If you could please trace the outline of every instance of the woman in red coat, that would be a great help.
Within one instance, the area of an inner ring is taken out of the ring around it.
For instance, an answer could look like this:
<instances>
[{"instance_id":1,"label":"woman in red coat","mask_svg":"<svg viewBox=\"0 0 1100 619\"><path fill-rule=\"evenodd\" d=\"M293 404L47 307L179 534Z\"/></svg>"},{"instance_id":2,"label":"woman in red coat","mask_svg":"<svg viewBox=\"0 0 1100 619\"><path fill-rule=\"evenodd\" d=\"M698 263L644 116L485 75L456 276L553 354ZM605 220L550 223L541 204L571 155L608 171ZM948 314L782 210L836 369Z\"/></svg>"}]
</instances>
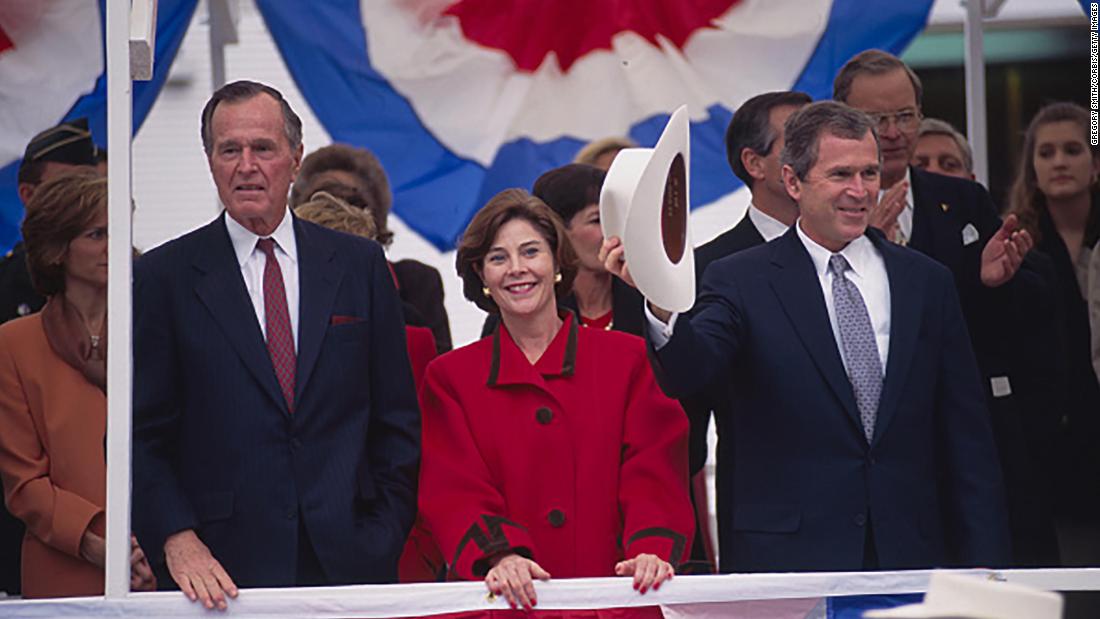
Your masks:
<instances>
[{"instance_id":1,"label":"woman in red coat","mask_svg":"<svg viewBox=\"0 0 1100 619\"><path fill-rule=\"evenodd\" d=\"M490 336L440 357L429 365L421 392L423 439L420 497L421 514L444 552L452 579L484 578L492 592L528 609L537 603L532 579L562 577L634 576L634 587L642 593L672 577L675 565L687 557L694 524L687 488L687 419L677 403L660 393L647 360L643 340L630 334L579 327L573 315L557 313L556 298L568 291L577 263L560 220L543 202L521 190L507 190L497 195L473 218L458 248L456 263L467 297L486 310L500 312L502 325Z\"/></svg>"}]
</instances>

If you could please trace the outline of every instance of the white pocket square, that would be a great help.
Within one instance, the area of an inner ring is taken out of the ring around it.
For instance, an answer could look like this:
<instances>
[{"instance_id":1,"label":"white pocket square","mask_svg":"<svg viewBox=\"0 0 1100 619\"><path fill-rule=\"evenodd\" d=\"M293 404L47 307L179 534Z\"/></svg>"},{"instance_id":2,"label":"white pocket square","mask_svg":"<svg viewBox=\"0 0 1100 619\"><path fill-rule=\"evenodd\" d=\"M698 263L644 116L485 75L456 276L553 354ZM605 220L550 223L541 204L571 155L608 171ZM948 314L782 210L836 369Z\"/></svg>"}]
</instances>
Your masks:
<instances>
[{"instance_id":1,"label":"white pocket square","mask_svg":"<svg viewBox=\"0 0 1100 619\"><path fill-rule=\"evenodd\" d=\"M967 246L979 240L979 234L974 225L968 223L962 230L961 234L963 245Z\"/></svg>"}]
</instances>

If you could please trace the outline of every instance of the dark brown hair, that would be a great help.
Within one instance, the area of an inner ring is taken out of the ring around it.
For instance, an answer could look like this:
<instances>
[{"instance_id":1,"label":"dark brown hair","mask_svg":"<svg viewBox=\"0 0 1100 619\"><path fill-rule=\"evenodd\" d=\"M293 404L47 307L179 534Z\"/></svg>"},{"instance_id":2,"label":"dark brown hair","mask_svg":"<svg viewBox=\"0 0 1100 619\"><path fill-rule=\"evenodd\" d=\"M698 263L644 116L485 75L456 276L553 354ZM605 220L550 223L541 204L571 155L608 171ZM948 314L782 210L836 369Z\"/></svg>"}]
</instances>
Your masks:
<instances>
[{"instance_id":1,"label":"dark brown hair","mask_svg":"<svg viewBox=\"0 0 1100 619\"><path fill-rule=\"evenodd\" d=\"M532 193L558 214L568 228L573 217L591 204L598 204L603 183L607 172L593 166L585 164L567 164L544 173L536 180L532 188Z\"/></svg>"},{"instance_id":2,"label":"dark brown hair","mask_svg":"<svg viewBox=\"0 0 1100 619\"><path fill-rule=\"evenodd\" d=\"M799 108L812 102L812 98L806 93L794 91L779 91L766 93L752 97L739 107L731 119L725 134L725 140L727 159L733 172L751 190L755 181L745 167L741 159L741 153L747 148L763 157L770 154L778 137L770 122L770 114L773 109L786 106Z\"/></svg>"},{"instance_id":3,"label":"dark brown hair","mask_svg":"<svg viewBox=\"0 0 1100 619\"><path fill-rule=\"evenodd\" d=\"M499 193L475 214L458 245L456 255L456 271L463 281L464 296L486 312L500 313L496 303L482 292L484 284L480 274L483 262L490 250L500 229L511 220L520 219L527 221L541 234L548 244L562 280L555 285L555 294L558 300L570 293L577 268L577 257L569 241L561 218L540 199L521 189L508 189Z\"/></svg>"},{"instance_id":4,"label":"dark brown hair","mask_svg":"<svg viewBox=\"0 0 1100 619\"><path fill-rule=\"evenodd\" d=\"M386 247L392 242L393 234L387 227L387 220L392 204L392 195L387 176L378 158L369 150L342 144L332 144L312 152L303 159L298 175L291 189L290 204L294 206L308 199L317 191L323 189L346 200L354 206L360 206L354 200L348 199L332 189L332 179L323 178L318 182L317 176L329 171L341 171L349 173L358 180L358 186L353 188L361 195L372 215L378 230L377 241Z\"/></svg>"},{"instance_id":5,"label":"dark brown hair","mask_svg":"<svg viewBox=\"0 0 1100 619\"><path fill-rule=\"evenodd\" d=\"M50 179L38 187L26 206L24 218L21 229L26 249L26 261L33 285L37 292L48 297L64 291L65 281L64 260L71 242L87 229L96 218L105 212L107 203L107 179L91 171L80 171Z\"/></svg>"},{"instance_id":6,"label":"dark brown hair","mask_svg":"<svg viewBox=\"0 0 1100 619\"><path fill-rule=\"evenodd\" d=\"M1058 102L1043 107L1031 121L1026 131L1017 169L1017 174L1009 193L1009 212L1016 214L1023 229L1027 230L1037 244L1042 240L1039 223L1042 213L1047 210L1046 197L1039 188L1033 162L1038 130L1041 126L1058 122L1073 122L1079 126L1083 143L1088 144L1093 159L1100 157L1100 147L1092 146L1089 139L1090 126L1089 111L1074 103ZM1094 183L1092 190L1092 206L1086 226L1084 243L1095 244L1100 231L1100 210L1097 206L1097 188Z\"/></svg>"},{"instance_id":7,"label":"dark brown hair","mask_svg":"<svg viewBox=\"0 0 1100 619\"><path fill-rule=\"evenodd\" d=\"M869 116L842 103L831 101L819 101L802 107L787 119L784 130L785 143L780 157L782 164L790 165L798 178L805 181L810 170L817 164L821 139L825 134L845 139L860 140L869 133L873 136L881 166L881 153L875 124Z\"/></svg>"}]
</instances>

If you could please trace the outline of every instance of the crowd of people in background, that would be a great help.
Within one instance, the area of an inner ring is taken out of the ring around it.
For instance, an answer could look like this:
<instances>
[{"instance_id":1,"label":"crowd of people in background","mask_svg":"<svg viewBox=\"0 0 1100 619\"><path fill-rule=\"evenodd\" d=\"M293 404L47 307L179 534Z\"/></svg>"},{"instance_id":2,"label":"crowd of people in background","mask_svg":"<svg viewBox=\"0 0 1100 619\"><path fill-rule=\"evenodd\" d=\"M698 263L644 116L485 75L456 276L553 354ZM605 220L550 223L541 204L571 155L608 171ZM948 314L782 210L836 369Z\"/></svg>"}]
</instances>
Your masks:
<instances>
[{"instance_id":1,"label":"crowd of people in background","mask_svg":"<svg viewBox=\"0 0 1100 619\"><path fill-rule=\"evenodd\" d=\"M615 137L591 143L568 165L544 171L531 188L506 189L484 204L457 243L456 268L465 298L488 313L480 340L453 350L440 272L415 260L387 260L392 194L381 162L368 150L336 143L304 155L301 122L278 90L251 81L233 82L214 93L201 114L201 140L224 212L211 223L137 257L134 266L132 589L176 589L209 608L226 609L242 588L479 579L515 607L535 607L539 580L588 576L630 576L640 595L686 573L1100 565L1100 171L1100 148L1090 144L1088 111L1073 103L1050 103L1028 125L1014 184L1000 206L974 178L974 159L965 136L943 120L923 117L920 77L889 53L872 50L855 55L835 76L833 101L817 102L800 92L763 92L740 105L724 135L730 168L752 195L744 219L695 250L698 297L693 310L677 315L650 303L634 285L621 241L601 235L599 195L615 154L635 143ZM6 509L0 524L0 589L29 598L99 594L103 592L106 398L106 178L86 123L71 121L42 133L28 144L19 173L23 239L0 267L0 470ZM703 470L710 420L717 424L717 539L710 540Z\"/></svg>"}]
</instances>

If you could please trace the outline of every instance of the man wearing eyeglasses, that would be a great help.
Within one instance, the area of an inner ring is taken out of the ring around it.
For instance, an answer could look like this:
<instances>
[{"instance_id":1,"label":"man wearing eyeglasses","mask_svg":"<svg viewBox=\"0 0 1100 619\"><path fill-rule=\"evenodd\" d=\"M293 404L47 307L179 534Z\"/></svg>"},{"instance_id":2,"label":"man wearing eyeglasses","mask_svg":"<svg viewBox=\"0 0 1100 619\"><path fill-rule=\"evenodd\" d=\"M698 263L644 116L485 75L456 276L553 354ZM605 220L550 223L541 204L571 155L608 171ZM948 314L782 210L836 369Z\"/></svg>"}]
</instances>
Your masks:
<instances>
[{"instance_id":1,"label":"man wearing eyeglasses","mask_svg":"<svg viewBox=\"0 0 1100 619\"><path fill-rule=\"evenodd\" d=\"M1006 477L1015 560L1021 566L1057 564L1057 550L1049 511L1033 509L1044 488L1026 448L1029 441L1020 423L1038 392L1025 384L1028 354L1048 348L1027 334L1007 339L1004 334L1018 331L1016 326L1034 321L1026 317L1029 309L1041 300L1044 283L1032 258L1021 271L1034 240L1019 227L1013 214L1002 222L987 190L977 182L931 173L909 166L917 146L922 117L921 108L922 85L918 76L899 58L879 50L866 50L850 59L834 79L834 98L870 115L876 124L883 162L879 203L871 209L870 224L884 231L889 239L928 255L952 271L993 416L994 428Z\"/></svg>"},{"instance_id":2,"label":"man wearing eyeglasses","mask_svg":"<svg viewBox=\"0 0 1100 619\"><path fill-rule=\"evenodd\" d=\"M834 98L868 114L875 120L882 147L883 167L882 190L878 207L872 215L872 224L882 229L896 242L911 246L946 264L959 276L955 263L961 256L945 255L939 235L949 232L939 228L947 224L960 224L951 245L968 248L966 255L975 254L980 268L974 273L985 287L996 288L1011 280L1033 242L1026 232L1018 231L1013 216L1002 225L988 192L975 183L957 183L912 169L910 165L917 143L921 120L922 85L918 76L899 58L879 50L867 50L851 58L834 79ZM989 243L996 236L999 243Z\"/></svg>"}]
</instances>

